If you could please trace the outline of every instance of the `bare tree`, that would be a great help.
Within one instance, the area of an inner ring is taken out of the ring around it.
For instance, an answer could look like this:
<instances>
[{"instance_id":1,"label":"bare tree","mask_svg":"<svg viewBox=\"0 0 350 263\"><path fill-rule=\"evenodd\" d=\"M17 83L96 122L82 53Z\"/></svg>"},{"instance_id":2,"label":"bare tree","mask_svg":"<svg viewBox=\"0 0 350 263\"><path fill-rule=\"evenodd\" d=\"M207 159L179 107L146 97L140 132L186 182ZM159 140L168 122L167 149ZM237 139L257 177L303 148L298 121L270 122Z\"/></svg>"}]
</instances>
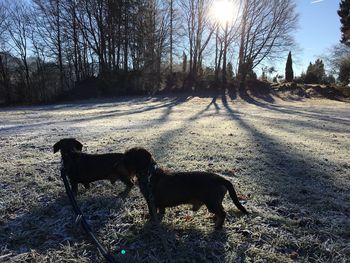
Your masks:
<instances>
[{"instance_id":1,"label":"bare tree","mask_svg":"<svg viewBox=\"0 0 350 263\"><path fill-rule=\"evenodd\" d=\"M7 19L7 11L4 2L0 2L0 38L2 42L3 42L6 30L7 24L6 25ZM2 45L5 43L0 43Z\"/></svg>"},{"instance_id":2,"label":"bare tree","mask_svg":"<svg viewBox=\"0 0 350 263\"><path fill-rule=\"evenodd\" d=\"M92 0L94 1L86 0L80 1L78 17L77 21L79 25L80 30L87 45L89 49L92 49L94 53L97 57L99 66L99 73L102 74L106 71L105 54L105 42L104 25L104 10L105 1Z\"/></svg>"},{"instance_id":3,"label":"bare tree","mask_svg":"<svg viewBox=\"0 0 350 263\"><path fill-rule=\"evenodd\" d=\"M221 61L223 49L222 41L220 38L219 30L219 26L217 26L215 37L215 66L214 64L215 70L215 82L218 83L219 81L219 76Z\"/></svg>"},{"instance_id":4,"label":"bare tree","mask_svg":"<svg viewBox=\"0 0 350 263\"><path fill-rule=\"evenodd\" d=\"M227 79L227 75L228 55L229 51L235 52L235 43L237 42L239 35L239 29L238 25L240 21L238 15L240 8L240 2L237 0L233 0L225 2L217 2L217 5L214 4L212 8L212 14L215 21L212 22L215 28L215 67L215 77L216 83L219 83L219 74L221 71L221 83L224 88L226 85ZM225 14L220 13L219 11L225 11ZM219 10L216 10L216 7L219 7ZM232 67L232 62L229 66ZM223 6L216 6L221 5Z\"/></svg>"},{"instance_id":5,"label":"bare tree","mask_svg":"<svg viewBox=\"0 0 350 263\"><path fill-rule=\"evenodd\" d=\"M77 11L78 13L77 1L73 0L66 0L63 4L64 13L62 17L65 26L64 28L66 39L67 45L66 49L68 54L67 53L67 58L71 65L73 63L74 71L74 79L77 83L83 78L88 76L88 70L83 66L88 64L82 60L88 56L83 54L84 50L86 53L86 48L80 48L86 46L81 36L82 36L78 26L77 15L78 17ZM69 73L72 74L72 72Z\"/></svg>"},{"instance_id":6,"label":"bare tree","mask_svg":"<svg viewBox=\"0 0 350 263\"><path fill-rule=\"evenodd\" d=\"M20 59L20 63L19 67L23 80L25 86L22 89L23 96L28 99L32 100L29 65L28 62L29 38L30 34L30 13L31 7L24 1L17 1L14 3L7 2L6 5L8 8L8 25L7 32L11 40L12 41L8 42L12 50Z\"/></svg>"},{"instance_id":7,"label":"bare tree","mask_svg":"<svg viewBox=\"0 0 350 263\"><path fill-rule=\"evenodd\" d=\"M245 0L242 16L241 29L241 36L239 54L239 73L243 82L248 72L252 70L257 66L265 59L272 59L281 58L281 55L288 51L294 43L294 40L291 33L296 29L297 23L296 5L294 0Z\"/></svg>"},{"instance_id":8,"label":"bare tree","mask_svg":"<svg viewBox=\"0 0 350 263\"><path fill-rule=\"evenodd\" d=\"M35 77L33 82L33 86L35 86L36 98L39 101L45 101L49 99L48 93L49 87L47 87L47 73L45 69L49 52L46 43L42 39L41 33L42 25L40 20L35 18L36 15L38 15L37 12L33 12L31 20L32 26L29 37L32 44L32 51L35 57L36 69L34 73Z\"/></svg>"},{"instance_id":9,"label":"bare tree","mask_svg":"<svg viewBox=\"0 0 350 263\"><path fill-rule=\"evenodd\" d=\"M42 41L49 47L53 57L55 57L58 63L59 73L59 81L60 79L59 88L61 94L64 89L64 77L63 48L63 32L62 28L63 20L62 21L63 13L63 0L33 0L35 6L38 10L37 25L41 27L37 35L41 35Z\"/></svg>"},{"instance_id":10,"label":"bare tree","mask_svg":"<svg viewBox=\"0 0 350 263\"><path fill-rule=\"evenodd\" d=\"M5 7L3 2L1 2L0 5L0 59L0 93L1 91L4 97L4 102L8 103L11 99L10 90L10 76L8 64L8 58L9 54L7 50L7 44L4 40L6 36L6 30L8 26L7 21L7 11Z\"/></svg>"},{"instance_id":11,"label":"bare tree","mask_svg":"<svg viewBox=\"0 0 350 263\"><path fill-rule=\"evenodd\" d=\"M174 15L173 0L170 0L170 63L169 61L170 67L170 74L172 74L173 70L173 21Z\"/></svg>"},{"instance_id":12,"label":"bare tree","mask_svg":"<svg viewBox=\"0 0 350 263\"><path fill-rule=\"evenodd\" d=\"M162 68L163 61L168 53L170 44L169 38L170 34L170 14L168 11L168 5L159 0L154 0L149 2L145 11L144 21L145 21L143 29L144 34L143 38L144 44L144 56L145 60L144 69L145 74L148 75L149 81L154 83L156 86L156 88L160 88ZM156 77L154 80L150 80L154 78L152 76Z\"/></svg>"},{"instance_id":13,"label":"bare tree","mask_svg":"<svg viewBox=\"0 0 350 263\"><path fill-rule=\"evenodd\" d=\"M192 86L196 80L199 70L202 66L203 58L203 53L208 45L211 38L216 28L210 20L209 13L210 6L212 1L200 0L192 0L188 1L184 0L180 0L180 6L183 11L181 16L182 16L186 23L185 31L187 36L187 41L189 45L189 74L190 86Z\"/></svg>"},{"instance_id":14,"label":"bare tree","mask_svg":"<svg viewBox=\"0 0 350 263\"><path fill-rule=\"evenodd\" d=\"M338 44L334 46L329 50L329 53L325 59L330 69L330 73L333 74L338 75L338 80L346 84L349 84L350 80L350 47L344 44Z\"/></svg>"},{"instance_id":15,"label":"bare tree","mask_svg":"<svg viewBox=\"0 0 350 263\"><path fill-rule=\"evenodd\" d=\"M227 8L233 9L229 12L233 13L232 17L224 23L224 31L222 47L222 55L223 59L222 66L222 85L225 89L227 82L227 69L226 71L227 65L227 60L228 50L230 46L230 44L233 45L237 40L239 36L238 27L239 20L237 14L240 8L240 4L236 1L232 1L232 7L230 4Z\"/></svg>"}]
</instances>

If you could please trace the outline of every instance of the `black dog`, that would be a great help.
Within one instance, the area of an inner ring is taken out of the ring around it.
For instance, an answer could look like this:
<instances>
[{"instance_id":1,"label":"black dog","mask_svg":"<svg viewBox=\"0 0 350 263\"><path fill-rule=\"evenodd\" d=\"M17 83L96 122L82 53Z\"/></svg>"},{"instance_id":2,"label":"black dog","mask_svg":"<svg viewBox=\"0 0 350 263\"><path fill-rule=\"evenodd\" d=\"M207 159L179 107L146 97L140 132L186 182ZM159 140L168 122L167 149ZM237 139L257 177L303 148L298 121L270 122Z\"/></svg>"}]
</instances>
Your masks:
<instances>
[{"instance_id":1,"label":"black dog","mask_svg":"<svg viewBox=\"0 0 350 263\"><path fill-rule=\"evenodd\" d=\"M130 190L133 185L132 178L127 173L119 174L115 171L117 170L113 167L125 156L121 153L97 154L89 154L81 152L83 145L75 139L71 138L63 139L56 143L53 147L55 153L60 150L62 158L63 168L67 174L70 181L73 193L76 195L78 190L78 183L83 184L86 189L89 189L89 183L99 180L110 180L112 184L119 179L127 186L123 194L126 195Z\"/></svg>"},{"instance_id":2,"label":"black dog","mask_svg":"<svg viewBox=\"0 0 350 263\"><path fill-rule=\"evenodd\" d=\"M160 214L164 215L166 207L171 207L183 204L193 204L193 211L197 211L204 203L210 212L215 214L215 228L221 228L225 220L226 214L222 205L223 198L228 191L236 207L245 214L248 214L247 210L240 204L232 183L217 174L205 172L174 172L170 173L158 168L150 153L146 150L142 148L132 148L124 153L124 158L118 165L120 171L124 169L126 173L135 174L138 179L141 192L146 199L152 220L155 218L156 209L158 209Z\"/></svg>"}]
</instances>

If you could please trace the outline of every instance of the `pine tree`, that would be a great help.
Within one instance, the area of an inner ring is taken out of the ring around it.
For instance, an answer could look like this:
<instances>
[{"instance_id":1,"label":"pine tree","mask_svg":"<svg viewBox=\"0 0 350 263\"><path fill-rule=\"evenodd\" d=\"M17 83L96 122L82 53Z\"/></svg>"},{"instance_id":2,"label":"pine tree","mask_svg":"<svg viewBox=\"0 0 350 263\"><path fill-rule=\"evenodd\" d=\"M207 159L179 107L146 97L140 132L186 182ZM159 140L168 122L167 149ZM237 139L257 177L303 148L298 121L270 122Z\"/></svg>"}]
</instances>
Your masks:
<instances>
[{"instance_id":1,"label":"pine tree","mask_svg":"<svg viewBox=\"0 0 350 263\"><path fill-rule=\"evenodd\" d=\"M344 60L340 63L339 68L338 80L342 82L342 83L349 84L350 76L350 61L348 60Z\"/></svg>"},{"instance_id":2,"label":"pine tree","mask_svg":"<svg viewBox=\"0 0 350 263\"><path fill-rule=\"evenodd\" d=\"M292 82L294 78L294 76L292 64L292 57L291 52L289 52L286 64L285 73L285 80L288 82Z\"/></svg>"},{"instance_id":3,"label":"pine tree","mask_svg":"<svg viewBox=\"0 0 350 263\"><path fill-rule=\"evenodd\" d=\"M312 84L321 84L326 76L324 66L323 60L317 59L313 65L310 61L310 63L307 70L305 78L305 83Z\"/></svg>"},{"instance_id":4,"label":"pine tree","mask_svg":"<svg viewBox=\"0 0 350 263\"><path fill-rule=\"evenodd\" d=\"M350 0L342 0L340 3L340 7L338 11L338 15L340 16L340 20L342 25L341 28L342 36L341 43L343 43L348 46L350 46Z\"/></svg>"},{"instance_id":5,"label":"pine tree","mask_svg":"<svg viewBox=\"0 0 350 263\"><path fill-rule=\"evenodd\" d=\"M185 52L183 50L183 58L182 69L183 73L186 73L187 69L187 56Z\"/></svg>"}]
</instances>

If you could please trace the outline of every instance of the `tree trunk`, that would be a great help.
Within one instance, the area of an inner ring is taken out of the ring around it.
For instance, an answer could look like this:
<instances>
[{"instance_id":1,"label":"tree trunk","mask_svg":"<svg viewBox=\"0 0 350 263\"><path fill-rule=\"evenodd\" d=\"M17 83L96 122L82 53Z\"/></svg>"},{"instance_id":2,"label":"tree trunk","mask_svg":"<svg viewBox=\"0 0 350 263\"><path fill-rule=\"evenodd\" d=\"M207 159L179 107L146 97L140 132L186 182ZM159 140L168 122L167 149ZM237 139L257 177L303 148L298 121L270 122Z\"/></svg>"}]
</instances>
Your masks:
<instances>
[{"instance_id":1,"label":"tree trunk","mask_svg":"<svg viewBox=\"0 0 350 263\"><path fill-rule=\"evenodd\" d=\"M173 70L172 65L173 67L173 0L170 0L170 74L172 75Z\"/></svg>"},{"instance_id":2,"label":"tree trunk","mask_svg":"<svg viewBox=\"0 0 350 263\"><path fill-rule=\"evenodd\" d=\"M218 67L219 69L218 60L218 41L219 43L218 35L219 31L219 27L218 25L216 29L216 33L215 50L215 71L214 69L215 75L215 83L218 83Z\"/></svg>"},{"instance_id":3,"label":"tree trunk","mask_svg":"<svg viewBox=\"0 0 350 263\"><path fill-rule=\"evenodd\" d=\"M57 29L57 39L58 57L59 66L60 76L60 91L62 94L64 90L63 83L64 73L62 56L62 52L61 35L60 16L60 0L56 0L56 7L57 15L56 19Z\"/></svg>"},{"instance_id":4,"label":"tree trunk","mask_svg":"<svg viewBox=\"0 0 350 263\"><path fill-rule=\"evenodd\" d=\"M8 103L11 101L10 88L10 80L7 68L7 65L4 64L7 62L4 62L5 56L0 55L0 75L4 86L5 92L5 102Z\"/></svg>"},{"instance_id":5,"label":"tree trunk","mask_svg":"<svg viewBox=\"0 0 350 263\"><path fill-rule=\"evenodd\" d=\"M244 54L245 42L246 32L247 16L248 10L249 0L245 0L245 4L243 12L242 28L241 33L240 45L239 52L239 58L238 73L240 85L240 89L243 89L246 76L246 72L244 64L245 64Z\"/></svg>"},{"instance_id":6,"label":"tree trunk","mask_svg":"<svg viewBox=\"0 0 350 263\"><path fill-rule=\"evenodd\" d=\"M72 31L73 29L73 37L74 55L74 64L75 74L75 78L77 82L80 82L80 77L81 73L79 67L78 47L79 43L78 42L77 27L76 14L76 10L75 3L73 3L72 14L71 14L73 19L72 26L73 26Z\"/></svg>"},{"instance_id":7,"label":"tree trunk","mask_svg":"<svg viewBox=\"0 0 350 263\"><path fill-rule=\"evenodd\" d=\"M125 13L124 30L124 71L127 72L128 70L128 17L127 10L128 10L127 6L127 2L126 0L124 4L125 6Z\"/></svg>"},{"instance_id":8,"label":"tree trunk","mask_svg":"<svg viewBox=\"0 0 350 263\"><path fill-rule=\"evenodd\" d=\"M228 21L225 26L224 39L223 59L222 74L222 88L225 89L226 89L227 79L226 81L226 76L227 54L227 50L228 42L227 44L228 32Z\"/></svg>"}]
</instances>

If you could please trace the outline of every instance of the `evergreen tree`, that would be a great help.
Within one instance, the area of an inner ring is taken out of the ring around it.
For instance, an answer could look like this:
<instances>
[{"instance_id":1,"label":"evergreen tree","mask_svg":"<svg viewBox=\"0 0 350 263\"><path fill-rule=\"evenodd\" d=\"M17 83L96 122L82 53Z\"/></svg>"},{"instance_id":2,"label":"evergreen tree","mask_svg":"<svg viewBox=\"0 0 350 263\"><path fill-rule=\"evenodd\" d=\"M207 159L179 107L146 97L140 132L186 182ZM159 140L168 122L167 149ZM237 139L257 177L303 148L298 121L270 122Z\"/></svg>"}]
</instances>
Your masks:
<instances>
[{"instance_id":1,"label":"evergreen tree","mask_svg":"<svg viewBox=\"0 0 350 263\"><path fill-rule=\"evenodd\" d=\"M184 73L186 73L187 69L187 56L185 52L183 50L183 56L182 71Z\"/></svg>"},{"instance_id":2,"label":"evergreen tree","mask_svg":"<svg viewBox=\"0 0 350 263\"><path fill-rule=\"evenodd\" d=\"M339 67L338 80L343 83L348 84L349 84L350 76L350 60L345 60L345 59L340 63Z\"/></svg>"},{"instance_id":3,"label":"evergreen tree","mask_svg":"<svg viewBox=\"0 0 350 263\"><path fill-rule=\"evenodd\" d=\"M285 80L288 82L292 82L294 78L294 76L292 64L292 57L291 52L289 52L286 64L285 73Z\"/></svg>"},{"instance_id":4,"label":"evergreen tree","mask_svg":"<svg viewBox=\"0 0 350 263\"><path fill-rule=\"evenodd\" d=\"M338 15L340 16L340 21L342 25L341 27L342 35L341 43L343 43L347 45L348 46L350 46L350 0L342 0L340 3L340 7L338 11Z\"/></svg>"},{"instance_id":5,"label":"evergreen tree","mask_svg":"<svg viewBox=\"0 0 350 263\"><path fill-rule=\"evenodd\" d=\"M310 63L307 70L305 78L305 83L314 84L321 84L326 76L324 66L323 60L317 59L313 65L310 61Z\"/></svg>"},{"instance_id":6,"label":"evergreen tree","mask_svg":"<svg viewBox=\"0 0 350 263\"><path fill-rule=\"evenodd\" d=\"M336 82L335 77L331 74L330 74L324 78L324 84L331 85L329 84L334 84Z\"/></svg>"}]
</instances>

